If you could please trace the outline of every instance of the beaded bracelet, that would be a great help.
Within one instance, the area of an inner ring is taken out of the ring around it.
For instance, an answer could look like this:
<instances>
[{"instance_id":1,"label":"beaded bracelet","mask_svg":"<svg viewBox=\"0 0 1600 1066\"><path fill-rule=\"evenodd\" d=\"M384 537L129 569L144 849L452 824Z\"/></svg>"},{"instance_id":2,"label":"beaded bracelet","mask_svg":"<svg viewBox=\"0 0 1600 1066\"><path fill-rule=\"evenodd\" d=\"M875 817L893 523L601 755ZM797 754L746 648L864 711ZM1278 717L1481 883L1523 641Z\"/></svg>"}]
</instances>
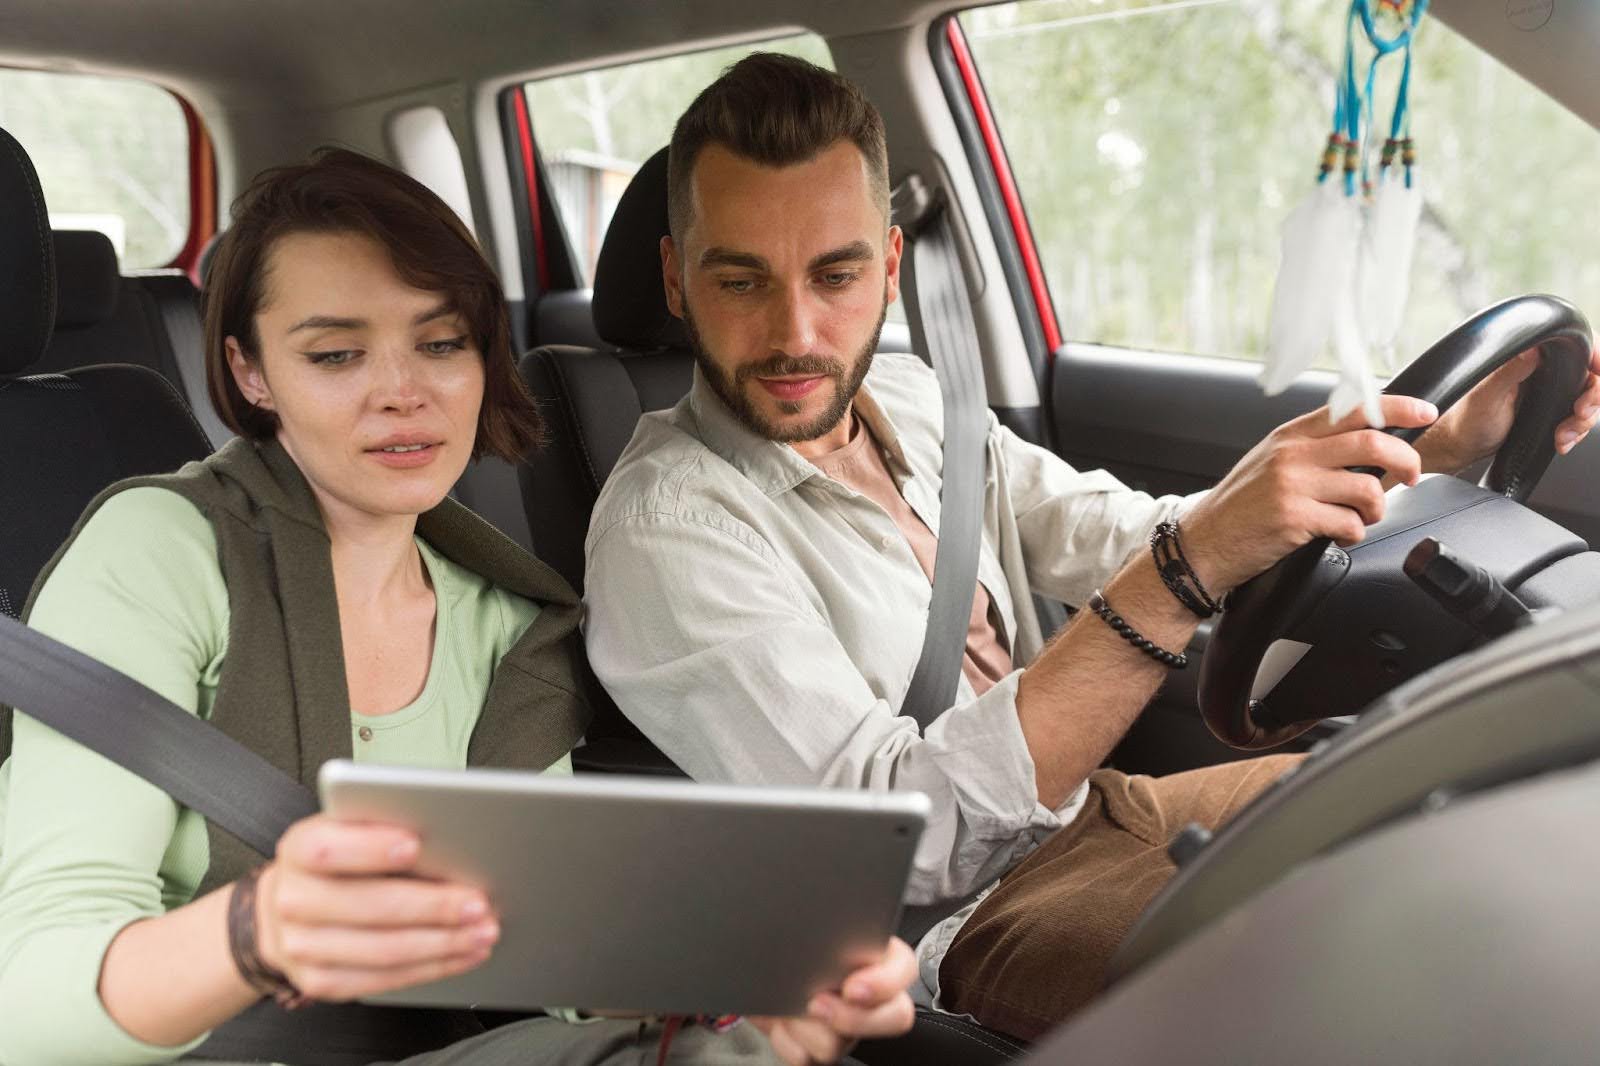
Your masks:
<instances>
[{"instance_id":1,"label":"beaded bracelet","mask_svg":"<svg viewBox=\"0 0 1600 1066\"><path fill-rule=\"evenodd\" d=\"M272 968L260 955L257 940L255 903L258 882L264 867L255 867L234 883L227 909L228 945L235 967L248 986L262 996L273 999L281 1008L292 1010L310 1001L284 974Z\"/></svg>"},{"instance_id":2,"label":"beaded bracelet","mask_svg":"<svg viewBox=\"0 0 1600 1066\"><path fill-rule=\"evenodd\" d=\"M1208 618L1222 610L1222 605L1210 595L1192 567L1182 549L1179 524L1175 521L1163 521L1156 526L1150 537L1150 547L1157 570L1164 584L1185 607L1199 618Z\"/></svg>"},{"instance_id":3,"label":"beaded bracelet","mask_svg":"<svg viewBox=\"0 0 1600 1066\"><path fill-rule=\"evenodd\" d=\"M1159 647L1137 632L1119 615L1111 609L1101 590L1096 589L1086 605L1121 637L1142 652L1171 669L1184 669L1188 664L1187 654L1171 652Z\"/></svg>"}]
</instances>

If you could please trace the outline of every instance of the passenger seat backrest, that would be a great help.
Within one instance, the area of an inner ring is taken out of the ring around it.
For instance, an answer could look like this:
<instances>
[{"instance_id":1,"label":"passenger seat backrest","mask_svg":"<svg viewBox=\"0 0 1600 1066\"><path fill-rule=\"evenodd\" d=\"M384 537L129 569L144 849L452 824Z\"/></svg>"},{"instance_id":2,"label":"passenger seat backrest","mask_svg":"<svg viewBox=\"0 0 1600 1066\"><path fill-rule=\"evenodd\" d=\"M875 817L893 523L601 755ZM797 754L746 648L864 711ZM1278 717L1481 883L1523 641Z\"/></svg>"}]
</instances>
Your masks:
<instances>
[{"instance_id":1,"label":"passenger seat backrest","mask_svg":"<svg viewBox=\"0 0 1600 1066\"><path fill-rule=\"evenodd\" d=\"M151 270L123 277L111 241L100 232L63 230L52 233L57 291L57 308L52 339L41 359L32 368L37 372L64 372L104 363L124 363L149 367L175 385L214 445L232 436L211 408L206 388L202 331L197 291L182 270Z\"/></svg>"},{"instance_id":2,"label":"passenger seat backrest","mask_svg":"<svg viewBox=\"0 0 1600 1066\"><path fill-rule=\"evenodd\" d=\"M666 149L661 150L640 168L617 205L597 264L592 309L599 336L616 350L562 346L537 347L521 360L521 372L549 422L550 441L518 470L535 552L581 592L583 588L584 540L597 494L630 439L643 413L671 407L688 393L695 363L682 322L669 313L663 292L658 247L667 230ZM580 768L659 772L671 766L595 685L595 715L587 734L588 745L573 755Z\"/></svg>"},{"instance_id":3,"label":"passenger seat backrest","mask_svg":"<svg viewBox=\"0 0 1600 1066\"><path fill-rule=\"evenodd\" d=\"M666 150L662 149L641 166L616 206L597 264L591 313L600 336L615 351L555 345L535 348L520 361L522 374L550 423L551 444L529 458L520 471L535 552L579 590L583 590L583 543L592 509L600 488L632 436L641 414L671 407L686 395L692 382L694 362L683 322L671 314L665 302L658 249L660 239L668 233Z\"/></svg>"},{"instance_id":4,"label":"passenger seat backrest","mask_svg":"<svg viewBox=\"0 0 1600 1066\"><path fill-rule=\"evenodd\" d=\"M52 241L43 196L30 161L18 142L0 129L0 324L0 468L0 612L17 617L40 568L61 544L87 503L108 485L131 476L167 472L210 453L210 444L172 384L155 370L142 366L102 365L55 374L27 374L45 358L58 312L55 271L57 245ZM86 312L92 293L62 305L69 321Z\"/></svg>"}]
</instances>

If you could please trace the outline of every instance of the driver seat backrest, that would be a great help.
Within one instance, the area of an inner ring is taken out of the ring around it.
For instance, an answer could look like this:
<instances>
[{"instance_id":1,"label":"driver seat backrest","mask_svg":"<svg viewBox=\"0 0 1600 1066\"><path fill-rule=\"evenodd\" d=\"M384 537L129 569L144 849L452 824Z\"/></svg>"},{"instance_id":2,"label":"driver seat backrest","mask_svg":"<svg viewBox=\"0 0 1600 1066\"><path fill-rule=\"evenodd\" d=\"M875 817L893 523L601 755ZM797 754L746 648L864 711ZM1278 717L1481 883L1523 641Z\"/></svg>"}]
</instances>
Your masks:
<instances>
[{"instance_id":1,"label":"driver seat backrest","mask_svg":"<svg viewBox=\"0 0 1600 1066\"><path fill-rule=\"evenodd\" d=\"M688 393L695 364L682 323L667 310L662 286L658 247L667 230L666 149L662 149L642 165L619 200L598 259L592 305L595 328L610 350L553 344L533 349L520 362L521 373L549 422L549 441L518 468L535 553L582 593L585 537L596 497L644 413L669 408ZM573 754L580 768L677 773L676 768L650 744L595 684L595 715L583 747Z\"/></svg>"},{"instance_id":2,"label":"driver seat backrest","mask_svg":"<svg viewBox=\"0 0 1600 1066\"><path fill-rule=\"evenodd\" d=\"M19 143L0 128L0 314L5 339L0 342L0 613L19 616L38 572L63 541L88 502L107 486L126 477L172 471L211 452L211 445L172 384L152 368L127 365L98 365L49 374L28 374L49 350L57 309L54 245L43 196L33 165ZM96 353L106 363L117 357L114 351ZM0 752L9 746L0 735Z\"/></svg>"}]
</instances>

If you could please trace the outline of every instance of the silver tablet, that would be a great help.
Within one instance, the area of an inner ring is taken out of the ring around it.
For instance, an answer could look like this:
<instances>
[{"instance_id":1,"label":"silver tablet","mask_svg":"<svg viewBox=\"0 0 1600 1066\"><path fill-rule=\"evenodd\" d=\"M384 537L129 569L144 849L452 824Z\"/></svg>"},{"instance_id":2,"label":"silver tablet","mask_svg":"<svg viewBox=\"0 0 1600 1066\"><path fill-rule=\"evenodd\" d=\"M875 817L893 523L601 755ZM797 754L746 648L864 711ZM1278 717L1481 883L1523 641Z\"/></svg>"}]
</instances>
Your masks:
<instances>
[{"instance_id":1,"label":"silver tablet","mask_svg":"<svg viewBox=\"0 0 1600 1066\"><path fill-rule=\"evenodd\" d=\"M324 811L341 818L406 825L422 836L420 872L478 883L488 891L501 919L502 937L490 959L471 973L378 997L378 1003L523 1009L555 1005L661 1013L802 1014L811 994L837 985L853 968L878 956L896 924L913 853L929 804L921 793L879 793L734 787L605 775L560 776L497 770L448 771L372 766L337 760L324 764L318 780Z\"/></svg>"}]
</instances>

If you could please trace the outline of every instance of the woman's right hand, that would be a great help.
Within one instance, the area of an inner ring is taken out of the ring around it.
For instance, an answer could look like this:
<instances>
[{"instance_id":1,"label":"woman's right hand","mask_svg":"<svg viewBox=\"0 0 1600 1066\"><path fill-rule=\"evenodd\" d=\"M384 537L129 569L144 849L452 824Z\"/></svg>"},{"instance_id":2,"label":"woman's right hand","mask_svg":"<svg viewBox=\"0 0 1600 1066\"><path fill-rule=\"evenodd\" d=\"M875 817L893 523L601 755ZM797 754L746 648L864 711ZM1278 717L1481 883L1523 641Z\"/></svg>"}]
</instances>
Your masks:
<instances>
[{"instance_id":1,"label":"woman's right hand","mask_svg":"<svg viewBox=\"0 0 1600 1066\"><path fill-rule=\"evenodd\" d=\"M340 1001L360 998L460 974L486 961L499 936L499 925L484 891L469 885L414 877L420 842L412 832L392 826L341 821L320 813L297 822L279 841L275 858L261 874L256 902L257 946L263 962L285 975L302 993L315 1000Z\"/></svg>"}]
</instances>

